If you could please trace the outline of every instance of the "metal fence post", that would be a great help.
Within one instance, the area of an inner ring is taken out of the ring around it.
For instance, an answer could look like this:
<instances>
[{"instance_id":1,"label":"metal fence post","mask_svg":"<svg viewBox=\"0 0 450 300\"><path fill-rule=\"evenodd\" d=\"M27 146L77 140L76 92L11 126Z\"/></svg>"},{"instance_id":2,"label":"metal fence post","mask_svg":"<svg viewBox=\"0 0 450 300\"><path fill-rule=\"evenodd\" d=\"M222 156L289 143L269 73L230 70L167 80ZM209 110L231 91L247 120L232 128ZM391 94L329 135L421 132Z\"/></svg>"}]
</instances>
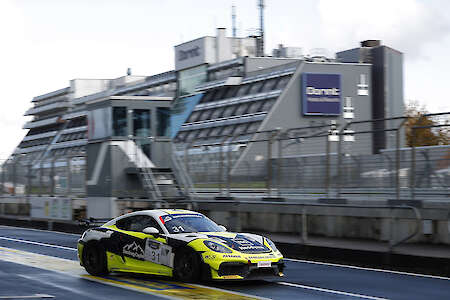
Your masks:
<instances>
[{"instance_id":1,"label":"metal fence post","mask_svg":"<svg viewBox=\"0 0 450 300\"><path fill-rule=\"evenodd\" d=\"M281 195L282 177L282 164L283 158L282 141L283 143L282 137L280 134L278 137L278 150L277 169L277 195L279 196Z\"/></svg>"},{"instance_id":2,"label":"metal fence post","mask_svg":"<svg viewBox=\"0 0 450 300\"><path fill-rule=\"evenodd\" d=\"M65 159L67 159L66 164L66 185L67 183L66 190L66 194L68 197L71 193L71 180L72 182L71 173L71 163L72 157L69 156Z\"/></svg>"},{"instance_id":3,"label":"metal fence post","mask_svg":"<svg viewBox=\"0 0 450 300\"><path fill-rule=\"evenodd\" d=\"M223 194L223 168L224 164L223 159L223 145L224 141L222 141L220 142L219 151L219 188L220 196L224 195Z\"/></svg>"},{"instance_id":4,"label":"metal fence post","mask_svg":"<svg viewBox=\"0 0 450 300\"><path fill-rule=\"evenodd\" d=\"M54 171L55 166L55 162L57 158L56 157L51 160L50 181L51 185L50 188L50 194L51 196L55 196L55 169Z\"/></svg>"},{"instance_id":5,"label":"metal fence post","mask_svg":"<svg viewBox=\"0 0 450 300\"><path fill-rule=\"evenodd\" d=\"M40 172L39 181L39 191L38 193L40 197L43 193L42 194L43 188L43 178L44 174L43 165L43 160L41 160L40 165L39 174Z\"/></svg>"},{"instance_id":6,"label":"metal fence post","mask_svg":"<svg viewBox=\"0 0 450 300\"><path fill-rule=\"evenodd\" d=\"M226 192L227 197L230 197L231 181L230 171L231 173L231 154L230 143L227 143L227 165L226 178L227 194Z\"/></svg>"},{"instance_id":7,"label":"metal fence post","mask_svg":"<svg viewBox=\"0 0 450 300\"><path fill-rule=\"evenodd\" d=\"M17 166L18 160L17 160L13 162L13 179L12 181L13 183L12 196L15 196L16 194L17 177Z\"/></svg>"},{"instance_id":8,"label":"metal fence post","mask_svg":"<svg viewBox=\"0 0 450 300\"><path fill-rule=\"evenodd\" d=\"M31 192L32 182L31 178L32 174L32 164L30 163L27 167L27 180L26 193L27 199L30 196Z\"/></svg>"},{"instance_id":9,"label":"metal fence post","mask_svg":"<svg viewBox=\"0 0 450 300\"><path fill-rule=\"evenodd\" d=\"M326 170L325 179L326 196L327 198L329 197L330 181L330 141L328 136L326 136L326 166L325 172Z\"/></svg>"},{"instance_id":10,"label":"metal fence post","mask_svg":"<svg viewBox=\"0 0 450 300\"><path fill-rule=\"evenodd\" d=\"M267 193L270 198L272 191L272 163L271 159L272 155L272 140L273 136L271 133L268 140L267 155L267 179L266 183Z\"/></svg>"},{"instance_id":11,"label":"metal fence post","mask_svg":"<svg viewBox=\"0 0 450 300\"><path fill-rule=\"evenodd\" d=\"M415 186L415 176L416 156L416 150L415 148L416 132L413 126L412 130L413 140L413 142L411 146L411 166L410 171L411 169L410 180L410 192L411 200L414 200L415 196L415 190L414 192Z\"/></svg>"},{"instance_id":12,"label":"metal fence post","mask_svg":"<svg viewBox=\"0 0 450 300\"><path fill-rule=\"evenodd\" d=\"M5 176L5 174L6 170L5 172L6 166L5 168L6 162L7 161L4 161L1 166L1 173L2 171L1 178L1 186L0 195L3 196L4 192Z\"/></svg>"},{"instance_id":13,"label":"metal fence post","mask_svg":"<svg viewBox=\"0 0 450 300\"><path fill-rule=\"evenodd\" d=\"M308 240L308 236L307 219L307 212L306 207L303 207L302 212L301 218L302 220L302 233L301 231L302 237L302 241L305 245L306 244Z\"/></svg>"}]
</instances>

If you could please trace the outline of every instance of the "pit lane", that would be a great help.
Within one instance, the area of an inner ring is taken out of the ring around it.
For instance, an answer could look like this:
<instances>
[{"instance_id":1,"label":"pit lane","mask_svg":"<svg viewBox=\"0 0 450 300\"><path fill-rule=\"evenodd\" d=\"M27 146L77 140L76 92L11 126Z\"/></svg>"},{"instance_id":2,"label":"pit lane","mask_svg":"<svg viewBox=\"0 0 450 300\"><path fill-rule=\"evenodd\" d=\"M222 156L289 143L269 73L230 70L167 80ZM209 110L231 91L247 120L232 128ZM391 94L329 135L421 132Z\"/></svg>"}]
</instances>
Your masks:
<instances>
[{"instance_id":1,"label":"pit lane","mask_svg":"<svg viewBox=\"0 0 450 300\"><path fill-rule=\"evenodd\" d=\"M40 298L69 299L73 297L88 299L124 299L128 297L135 299L193 299L259 299L263 298L282 299L408 299L447 299L450 294L450 282L449 278L351 267L297 260L286 260L286 277L280 280L239 282L214 282L197 285L180 283L161 278L142 276L113 275L106 277L94 277L89 275L79 266L76 255L76 245L79 235L12 227L0 226L0 299L36 299Z\"/></svg>"}]
</instances>

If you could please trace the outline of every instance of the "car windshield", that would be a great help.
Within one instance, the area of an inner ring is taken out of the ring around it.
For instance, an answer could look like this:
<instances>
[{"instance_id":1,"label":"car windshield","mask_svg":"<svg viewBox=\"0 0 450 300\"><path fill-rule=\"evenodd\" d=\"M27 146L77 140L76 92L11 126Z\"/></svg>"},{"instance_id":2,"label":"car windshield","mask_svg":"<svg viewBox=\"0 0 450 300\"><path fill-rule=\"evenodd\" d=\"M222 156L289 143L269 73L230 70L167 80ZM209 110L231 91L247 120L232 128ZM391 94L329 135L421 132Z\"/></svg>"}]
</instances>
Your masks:
<instances>
[{"instance_id":1,"label":"car windshield","mask_svg":"<svg viewBox=\"0 0 450 300\"><path fill-rule=\"evenodd\" d=\"M160 219L164 225L171 234L178 233L208 232L220 232L224 230L215 223L206 217L200 214L173 214L171 215L161 216Z\"/></svg>"}]
</instances>

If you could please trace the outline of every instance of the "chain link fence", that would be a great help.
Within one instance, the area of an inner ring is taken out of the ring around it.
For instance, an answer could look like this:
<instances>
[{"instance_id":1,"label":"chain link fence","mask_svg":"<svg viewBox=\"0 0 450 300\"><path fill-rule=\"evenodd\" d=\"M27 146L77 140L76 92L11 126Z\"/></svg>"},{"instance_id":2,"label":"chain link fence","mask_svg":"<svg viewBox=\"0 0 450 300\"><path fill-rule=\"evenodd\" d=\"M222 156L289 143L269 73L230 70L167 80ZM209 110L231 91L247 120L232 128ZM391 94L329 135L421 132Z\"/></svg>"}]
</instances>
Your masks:
<instances>
[{"instance_id":1,"label":"chain link fence","mask_svg":"<svg viewBox=\"0 0 450 300\"><path fill-rule=\"evenodd\" d=\"M448 128L450 113L427 115L426 122L418 121L407 130L405 125L410 119L404 117L312 126L285 130L281 129L262 131L251 134L222 137L208 137L207 142L198 140L188 144L176 144L175 153L191 178L196 190L206 189L218 195L229 196L232 191L238 189L263 192L273 196L279 195L302 194L336 197L340 197L344 194L366 194L371 193L396 198L413 198L426 195L448 197L450 185L450 146L444 145L415 147L416 144L437 143L435 138L440 137L442 141L449 140ZM17 155L14 159L0 160L0 195L6 196L23 195L86 197L86 156L69 156L53 157L43 160L28 160L26 155ZM407 147L410 142L414 147Z\"/></svg>"}]
</instances>

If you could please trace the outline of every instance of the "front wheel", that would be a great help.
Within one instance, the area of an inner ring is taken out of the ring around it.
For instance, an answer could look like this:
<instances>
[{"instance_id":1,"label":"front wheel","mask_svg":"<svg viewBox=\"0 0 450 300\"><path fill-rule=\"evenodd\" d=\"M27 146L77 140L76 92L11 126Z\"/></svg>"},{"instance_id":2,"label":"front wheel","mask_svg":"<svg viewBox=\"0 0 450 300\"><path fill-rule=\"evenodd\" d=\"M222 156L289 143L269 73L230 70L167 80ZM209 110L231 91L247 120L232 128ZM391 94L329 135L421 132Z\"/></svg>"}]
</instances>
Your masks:
<instances>
[{"instance_id":1,"label":"front wheel","mask_svg":"<svg viewBox=\"0 0 450 300\"><path fill-rule=\"evenodd\" d=\"M83 264L85 268L88 273L94 276L103 276L108 274L106 253L104 249L100 244L96 243L88 243L85 247L83 251Z\"/></svg>"},{"instance_id":2,"label":"front wheel","mask_svg":"<svg viewBox=\"0 0 450 300\"><path fill-rule=\"evenodd\" d=\"M193 251L188 249L184 249L177 252L175 256L174 263L174 277L179 280L186 282L195 282L199 280L201 271L200 266L200 260L198 255Z\"/></svg>"}]
</instances>

